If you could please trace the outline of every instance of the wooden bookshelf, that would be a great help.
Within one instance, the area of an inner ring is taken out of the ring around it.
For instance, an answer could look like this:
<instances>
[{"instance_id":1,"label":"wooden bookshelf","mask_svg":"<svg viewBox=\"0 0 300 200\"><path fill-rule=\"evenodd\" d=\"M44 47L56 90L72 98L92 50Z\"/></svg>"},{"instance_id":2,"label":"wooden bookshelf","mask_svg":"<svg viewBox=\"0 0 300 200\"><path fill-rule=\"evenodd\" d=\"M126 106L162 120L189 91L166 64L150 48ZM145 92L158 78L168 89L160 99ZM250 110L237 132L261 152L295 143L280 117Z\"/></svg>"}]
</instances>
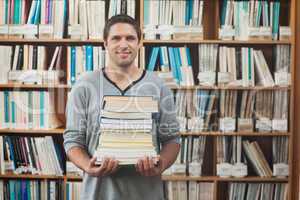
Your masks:
<instances>
[{"instance_id":1,"label":"wooden bookshelf","mask_svg":"<svg viewBox=\"0 0 300 200\"><path fill-rule=\"evenodd\" d=\"M300 107L298 104L300 97L300 79L297 77L300 76L300 14L300 1L294 0L279 0L284 3L289 4L290 8L288 13L282 13L284 19L290 17L290 24L292 31L292 37L288 40L249 40L245 41L233 40L219 40L218 36L220 5L221 0L205 0L209 15L204 16L204 40L149 40L142 38L141 41L142 46L148 47L161 45L168 46L191 46L195 48L199 44L212 44L227 45L231 47L240 47L242 46L260 48L267 48L268 53L276 45L289 45L291 48L291 66L292 82L291 86L280 86L270 87L256 86L252 87L230 86L199 86L199 85L184 87L185 86L171 87L172 90L236 90L240 91L245 90L263 91L264 90L274 91L281 90L288 90L290 94L289 111L289 132L222 132L218 131L204 132L181 132L180 136L209 136L213 139L208 143L213 145L212 149L216 150L216 136L240 136L260 138L264 141L265 137L274 137L285 136L289 138L289 169L290 175L286 178L266 177L250 176L242 178L223 178L216 176L216 151L211 152L212 159L210 167L212 168L205 176L197 177L184 176L180 175L162 176L162 179L166 181L187 181L210 182L214 182L214 200L222 199L218 195L222 189L224 187L218 183L227 184L230 182L285 183L289 183L289 199L294 200L299 200L300 148L299 144L300 140L300 134L298 133L300 129ZM0 45L13 45L24 44L54 46L64 46L75 45L80 46L88 44L98 46L103 46L103 40L97 40L61 39L24 39L0 38ZM50 129L50 130L38 129L0 129L0 135L36 136L47 135L59 136L62 142L63 136L64 128ZM67 90L71 89L71 86L64 84L44 84L40 85L34 84L21 84L9 83L7 84L0 84L0 90L13 89L30 90L59 89L67 95ZM0 180L14 179L62 180L66 183L68 181L82 181L82 177L73 175L56 176L50 175L42 175L8 174L0 175ZM137 18L142 28L143 26L144 4L143 0L136 0L137 4ZM67 65L64 63L63 69L67 72ZM62 104L56 100L56 104ZM67 60L66 55L64 61ZM199 66L192 66L196 68Z\"/></svg>"},{"instance_id":2,"label":"wooden bookshelf","mask_svg":"<svg viewBox=\"0 0 300 200\"><path fill-rule=\"evenodd\" d=\"M64 84L25 84L13 83L10 83L6 84L0 84L0 89L54 89L70 89L71 87L71 86Z\"/></svg>"},{"instance_id":3,"label":"wooden bookshelf","mask_svg":"<svg viewBox=\"0 0 300 200\"><path fill-rule=\"evenodd\" d=\"M26 135L30 134L35 135L62 135L65 129L61 128L57 128L59 129L0 129L0 135L10 134L16 134L20 135L24 134Z\"/></svg>"}]
</instances>

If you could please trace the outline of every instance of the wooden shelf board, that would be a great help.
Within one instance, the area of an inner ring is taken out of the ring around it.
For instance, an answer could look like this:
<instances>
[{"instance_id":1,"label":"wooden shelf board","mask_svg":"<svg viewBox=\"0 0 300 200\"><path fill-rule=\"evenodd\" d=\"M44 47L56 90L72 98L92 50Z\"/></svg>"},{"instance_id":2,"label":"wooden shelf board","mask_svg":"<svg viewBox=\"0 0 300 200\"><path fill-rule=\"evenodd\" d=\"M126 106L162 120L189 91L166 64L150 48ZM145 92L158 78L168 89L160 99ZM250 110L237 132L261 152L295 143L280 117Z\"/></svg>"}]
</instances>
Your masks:
<instances>
[{"instance_id":1,"label":"wooden shelf board","mask_svg":"<svg viewBox=\"0 0 300 200\"><path fill-rule=\"evenodd\" d=\"M97 39L81 40L79 39L67 39L69 38L61 39L18 39L8 38L6 39L0 39L0 44L3 43L37 43L41 44L45 43L46 44L50 43L57 44L64 44L75 43L84 44L88 43L97 44L102 44L103 42L103 40Z\"/></svg>"},{"instance_id":2,"label":"wooden shelf board","mask_svg":"<svg viewBox=\"0 0 300 200\"><path fill-rule=\"evenodd\" d=\"M3 134L11 133L26 134L55 134L62 135L65 129L61 128L56 128L58 129L0 129L0 135Z\"/></svg>"},{"instance_id":3,"label":"wooden shelf board","mask_svg":"<svg viewBox=\"0 0 300 200\"><path fill-rule=\"evenodd\" d=\"M147 40L143 39L142 38L141 43L146 44L157 44L168 43L172 44L177 43L198 44L251 44L268 44L272 45L281 44L292 44L292 42L288 40L248 40L244 41L234 40ZM7 38L5 39L1 38L0 40L0 44L3 43L44 43L63 44L74 43L83 44L87 43L96 44L103 44L103 40L101 39L90 39L86 40L74 39L67 38L61 39L23 39Z\"/></svg>"},{"instance_id":4,"label":"wooden shelf board","mask_svg":"<svg viewBox=\"0 0 300 200\"><path fill-rule=\"evenodd\" d=\"M291 88L291 86L277 86L271 87L257 86L251 87L233 86L202 86L196 85L198 86L183 86L173 87L175 86L170 87L171 89L186 90L204 89L205 90L290 90Z\"/></svg>"},{"instance_id":5,"label":"wooden shelf board","mask_svg":"<svg viewBox=\"0 0 300 200\"><path fill-rule=\"evenodd\" d=\"M212 181L225 182L288 182L289 180L288 178L284 178L268 177L253 177L235 178L223 178L216 176L205 176L193 177L182 175L170 175L166 176L163 176L162 179L166 181L209 181L214 182Z\"/></svg>"},{"instance_id":6,"label":"wooden shelf board","mask_svg":"<svg viewBox=\"0 0 300 200\"><path fill-rule=\"evenodd\" d=\"M232 136L289 136L292 134L289 132L221 132L215 131L217 132L180 132L180 135L185 136L193 135L196 136Z\"/></svg>"},{"instance_id":7,"label":"wooden shelf board","mask_svg":"<svg viewBox=\"0 0 300 200\"><path fill-rule=\"evenodd\" d=\"M287 40L248 40L244 41L234 40L142 40L142 43L147 44L155 44L172 43L170 44L179 43L198 44L239 44L268 44L272 45L281 44L292 44L292 42Z\"/></svg>"},{"instance_id":8,"label":"wooden shelf board","mask_svg":"<svg viewBox=\"0 0 300 200\"><path fill-rule=\"evenodd\" d=\"M67 182L68 181L81 181L83 177L82 176L74 175L68 175L70 174L66 175Z\"/></svg>"},{"instance_id":9,"label":"wooden shelf board","mask_svg":"<svg viewBox=\"0 0 300 200\"><path fill-rule=\"evenodd\" d=\"M48 175L39 175L23 174L18 175L16 174L1 174L0 177L0 179L64 179L64 176Z\"/></svg>"},{"instance_id":10,"label":"wooden shelf board","mask_svg":"<svg viewBox=\"0 0 300 200\"><path fill-rule=\"evenodd\" d=\"M4 89L8 88L12 88L17 89L17 88L24 89L40 89L57 88L62 88L67 89L71 88L71 86L64 84L21 84L10 83L6 84L0 84L0 88L4 88Z\"/></svg>"}]
</instances>

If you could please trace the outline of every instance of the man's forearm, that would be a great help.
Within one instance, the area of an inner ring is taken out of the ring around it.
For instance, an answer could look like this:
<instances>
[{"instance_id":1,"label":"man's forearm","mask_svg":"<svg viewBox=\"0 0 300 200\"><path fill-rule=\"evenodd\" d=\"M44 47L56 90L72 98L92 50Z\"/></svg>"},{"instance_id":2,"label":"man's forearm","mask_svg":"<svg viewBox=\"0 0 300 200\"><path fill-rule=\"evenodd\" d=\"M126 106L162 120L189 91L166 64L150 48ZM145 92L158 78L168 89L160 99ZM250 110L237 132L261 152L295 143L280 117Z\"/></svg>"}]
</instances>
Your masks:
<instances>
[{"instance_id":1,"label":"man's forearm","mask_svg":"<svg viewBox=\"0 0 300 200\"><path fill-rule=\"evenodd\" d=\"M86 150L80 147L72 147L67 153L68 158L78 167L85 171L87 166L88 166L90 161L90 157L86 151Z\"/></svg>"},{"instance_id":2,"label":"man's forearm","mask_svg":"<svg viewBox=\"0 0 300 200\"><path fill-rule=\"evenodd\" d=\"M175 161L179 152L180 148L180 144L174 143L176 142L172 142L164 145L163 146L161 151L160 156L163 161L163 169L161 170L164 170L170 167Z\"/></svg>"}]
</instances>

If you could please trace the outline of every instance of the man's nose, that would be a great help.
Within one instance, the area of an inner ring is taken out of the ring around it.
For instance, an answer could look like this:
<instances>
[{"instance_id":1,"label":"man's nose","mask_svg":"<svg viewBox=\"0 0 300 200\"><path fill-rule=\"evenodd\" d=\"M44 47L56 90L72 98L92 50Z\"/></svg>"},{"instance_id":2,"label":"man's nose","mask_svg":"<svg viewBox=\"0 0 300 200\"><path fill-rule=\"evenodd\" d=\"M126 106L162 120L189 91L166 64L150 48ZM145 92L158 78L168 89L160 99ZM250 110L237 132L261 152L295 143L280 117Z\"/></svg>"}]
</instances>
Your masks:
<instances>
[{"instance_id":1,"label":"man's nose","mask_svg":"<svg viewBox=\"0 0 300 200\"><path fill-rule=\"evenodd\" d=\"M126 39L127 38L123 38L121 39L119 44L121 48L127 48L128 47L128 43Z\"/></svg>"}]
</instances>

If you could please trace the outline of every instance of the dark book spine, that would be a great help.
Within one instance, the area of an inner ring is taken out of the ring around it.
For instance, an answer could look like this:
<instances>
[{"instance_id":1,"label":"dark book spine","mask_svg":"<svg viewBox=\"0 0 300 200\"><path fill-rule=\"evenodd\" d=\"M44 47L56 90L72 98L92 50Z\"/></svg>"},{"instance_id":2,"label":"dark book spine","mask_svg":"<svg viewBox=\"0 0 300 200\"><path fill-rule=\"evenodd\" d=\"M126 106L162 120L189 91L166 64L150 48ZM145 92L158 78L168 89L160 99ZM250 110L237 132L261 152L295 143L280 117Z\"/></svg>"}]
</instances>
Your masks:
<instances>
[{"instance_id":1,"label":"dark book spine","mask_svg":"<svg viewBox=\"0 0 300 200\"><path fill-rule=\"evenodd\" d=\"M32 68L33 70L37 70L37 61L38 47L37 46L33 46L33 53L32 57L33 55L32 60Z\"/></svg>"},{"instance_id":2,"label":"dark book spine","mask_svg":"<svg viewBox=\"0 0 300 200\"><path fill-rule=\"evenodd\" d=\"M33 150L33 146L32 145L31 140L28 136L26 139L27 139L28 146L30 155L32 162L32 164L33 168L37 169L36 161L35 158Z\"/></svg>"},{"instance_id":3,"label":"dark book spine","mask_svg":"<svg viewBox=\"0 0 300 200\"><path fill-rule=\"evenodd\" d=\"M24 59L23 61L24 53L24 47L22 46L20 46L18 54L17 65L16 66L16 70L22 70L23 68L23 63Z\"/></svg>"}]
</instances>

